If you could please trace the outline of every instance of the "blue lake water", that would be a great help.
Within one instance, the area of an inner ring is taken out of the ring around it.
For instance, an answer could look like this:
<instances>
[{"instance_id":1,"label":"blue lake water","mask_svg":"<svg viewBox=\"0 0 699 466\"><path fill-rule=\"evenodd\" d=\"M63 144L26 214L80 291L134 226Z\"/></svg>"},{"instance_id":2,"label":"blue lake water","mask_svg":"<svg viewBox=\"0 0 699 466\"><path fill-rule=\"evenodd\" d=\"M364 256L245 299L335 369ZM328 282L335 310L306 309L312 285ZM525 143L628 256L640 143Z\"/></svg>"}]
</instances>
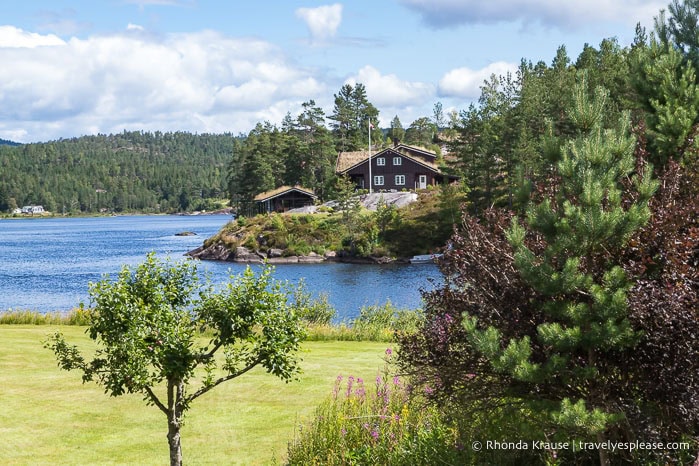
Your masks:
<instances>
[{"instance_id":1,"label":"blue lake water","mask_svg":"<svg viewBox=\"0 0 699 466\"><path fill-rule=\"evenodd\" d=\"M41 312L68 311L83 302L89 306L88 283L100 280L106 274L115 275L124 264L138 264L151 251L162 257L181 258L184 253L201 245L204 240L215 233L230 219L226 216L128 216L83 218L0 219L0 310L36 310ZM400 308L416 308L422 306L420 290L433 288L443 280L434 264L414 264L368 265L325 263L321 264L292 264L276 266L275 278L296 283L303 279L308 290L315 295L326 292L330 302L337 310L339 319L354 317L362 306L384 303L388 300ZM215 284L225 282L230 274L240 274L247 266L237 263L202 261L199 268L210 273ZM198 236L176 236L183 231L194 231Z\"/></svg>"}]
</instances>

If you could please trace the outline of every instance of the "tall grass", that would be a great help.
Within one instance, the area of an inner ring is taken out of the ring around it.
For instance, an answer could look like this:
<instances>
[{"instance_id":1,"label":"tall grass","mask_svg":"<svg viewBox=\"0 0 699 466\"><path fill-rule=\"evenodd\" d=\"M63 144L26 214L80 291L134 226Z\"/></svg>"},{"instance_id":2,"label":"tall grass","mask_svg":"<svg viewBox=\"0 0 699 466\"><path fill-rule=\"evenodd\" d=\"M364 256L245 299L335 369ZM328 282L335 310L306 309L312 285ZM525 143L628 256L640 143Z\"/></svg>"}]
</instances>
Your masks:
<instances>
[{"instance_id":1,"label":"tall grass","mask_svg":"<svg viewBox=\"0 0 699 466\"><path fill-rule=\"evenodd\" d=\"M317 408L313 417L306 423L301 425L288 449L288 465L333 465L356 464L408 465L460 464L461 451L457 439L457 430L445 420L436 409L425 404L419 396L412 396L410 389L400 377L391 375L386 370L374 380L366 382L360 378L338 376L331 395Z\"/></svg>"},{"instance_id":2,"label":"tall grass","mask_svg":"<svg viewBox=\"0 0 699 466\"><path fill-rule=\"evenodd\" d=\"M384 305L363 306L357 317L337 323L332 323L332 318L324 320L319 319L313 320L306 320L307 332L306 341L366 341L389 342L394 341L396 333L410 333L415 331L423 318L423 314L421 310L398 309L388 300Z\"/></svg>"},{"instance_id":3,"label":"tall grass","mask_svg":"<svg viewBox=\"0 0 699 466\"><path fill-rule=\"evenodd\" d=\"M336 317L336 310L329 304L327 296L323 294L315 299L301 286L294 293L294 307L307 329L305 341L360 341L393 342L396 332L407 333L414 331L423 317L422 310L399 309L389 301L382 305L363 306L357 317L337 323L333 322ZM0 324L37 325L75 325L84 326L89 325L90 308L76 308L66 313L58 312L46 313L27 310L6 311L0 314Z\"/></svg>"},{"instance_id":4,"label":"tall grass","mask_svg":"<svg viewBox=\"0 0 699 466\"><path fill-rule=\"evenodd\" d=\"M76 308L67 312L40 313L36 311L26 310L11 310L0 313L0 324L37 325L77 325L81 326L88 325L89 321L90 310L85 308Z\"/></svg>"}]
</instances>

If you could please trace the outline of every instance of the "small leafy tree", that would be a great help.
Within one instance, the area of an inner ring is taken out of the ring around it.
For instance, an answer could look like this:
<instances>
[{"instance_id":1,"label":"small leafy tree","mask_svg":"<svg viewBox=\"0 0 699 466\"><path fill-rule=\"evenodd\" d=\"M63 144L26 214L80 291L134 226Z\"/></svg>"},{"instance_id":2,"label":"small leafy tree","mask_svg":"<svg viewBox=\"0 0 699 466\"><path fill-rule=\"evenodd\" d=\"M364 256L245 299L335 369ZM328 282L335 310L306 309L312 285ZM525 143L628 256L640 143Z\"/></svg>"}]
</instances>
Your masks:
<instances>
[{"instance_id":1,"label":"small leafy tree","mask_svg":"<svg viewBox=\"0 0 699 466\"><path fill-rule=\"evenodd\" d=\"M105 388L106 393L116 396L132 393L141 393L147 404L154 405L166 415L168 426L168 439L171 465L182 465L180 433L184 415L194 400L222 383L242 375L259 365L285 381L290 381L299 370L296 355L303 333L292 307L287 303L288 292L282 284L271 279L272 268L267 267L257 276L249 268L218 292L208 283L200 285L195 264L189 261L172 264L160 261L151 253L144 262L134 268L124 266L115 281L108 278L90 285L90 293L94 306L88 329L89 336L99 344L93 359L87 360L76 346L69 345L61 333L53 334L45 345L55 352L60 368L83 372L83 382L94 381ZM196 387L194 380L197 369L202 382Z\"/></svg>"}]
</instances>

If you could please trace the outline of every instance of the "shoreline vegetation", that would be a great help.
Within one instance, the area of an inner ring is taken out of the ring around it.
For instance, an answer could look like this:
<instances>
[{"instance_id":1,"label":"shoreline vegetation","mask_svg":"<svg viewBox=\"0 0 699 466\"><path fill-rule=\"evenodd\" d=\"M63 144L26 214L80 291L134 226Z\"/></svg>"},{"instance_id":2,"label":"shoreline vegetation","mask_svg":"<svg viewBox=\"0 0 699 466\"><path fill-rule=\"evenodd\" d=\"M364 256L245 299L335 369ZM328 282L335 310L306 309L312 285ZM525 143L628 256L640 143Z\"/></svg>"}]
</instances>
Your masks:
<instances>
[{"instance_id":1,"label":"shoreline vegetation","mask_svg":"<svg viewBox=\"0 0 699 466\"><path fill-rule=\"evenodd\" d=\"M406 333L415 331L421 321L423 314L421 309L398 309L389 301L381 305L363 306L356 318L337 321L335 309L330 306L325 296L313 299L303 290L296 293L296 308L305 326L306 334L304 341L348 341L393 342L396 332ZM86 308L75 308L66 312L53 312L45 313L29 310L9 310L0 312L0 325L23 325L46 326L54 325L67 326L88 326L91 309Z\"/></svg>"}]
</instances>

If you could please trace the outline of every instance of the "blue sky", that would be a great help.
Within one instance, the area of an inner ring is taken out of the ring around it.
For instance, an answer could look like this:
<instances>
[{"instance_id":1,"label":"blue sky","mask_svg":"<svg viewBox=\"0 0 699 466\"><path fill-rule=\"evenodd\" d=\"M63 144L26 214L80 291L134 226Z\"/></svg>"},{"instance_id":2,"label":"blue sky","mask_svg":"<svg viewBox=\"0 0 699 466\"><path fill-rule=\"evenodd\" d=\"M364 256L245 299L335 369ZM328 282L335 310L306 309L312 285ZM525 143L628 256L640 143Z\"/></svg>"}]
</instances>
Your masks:
<instances>
[{"instance_id":1,"label":"blue sky","mask_svg":"<svg viewBox=\"0 0 699 466\"><path fill-rule=\"evenodd\" d=\"M396 114L405 127L421 116L432 116L433 105L439 101L447 111L460 111L478 99L480 85L491 73L502 74L515 69L522 58L550 63L558 47L564 44L574 60L587 42L596 48L602 39L616 37L622 47L632 43L636 22L651 29L653 19L668 2L652 0L360 0L337 2L275 0L225 0L26 0L22 2L2 1L0 16L0 138L26 143L127 130L247 133L259 121L279 123L286 113L298 114L303 102L313 98L330 115L334 96L344 83L364 83L370 101L380 110L381 125L387 126Z\"/></svg>"}]
</instances>

